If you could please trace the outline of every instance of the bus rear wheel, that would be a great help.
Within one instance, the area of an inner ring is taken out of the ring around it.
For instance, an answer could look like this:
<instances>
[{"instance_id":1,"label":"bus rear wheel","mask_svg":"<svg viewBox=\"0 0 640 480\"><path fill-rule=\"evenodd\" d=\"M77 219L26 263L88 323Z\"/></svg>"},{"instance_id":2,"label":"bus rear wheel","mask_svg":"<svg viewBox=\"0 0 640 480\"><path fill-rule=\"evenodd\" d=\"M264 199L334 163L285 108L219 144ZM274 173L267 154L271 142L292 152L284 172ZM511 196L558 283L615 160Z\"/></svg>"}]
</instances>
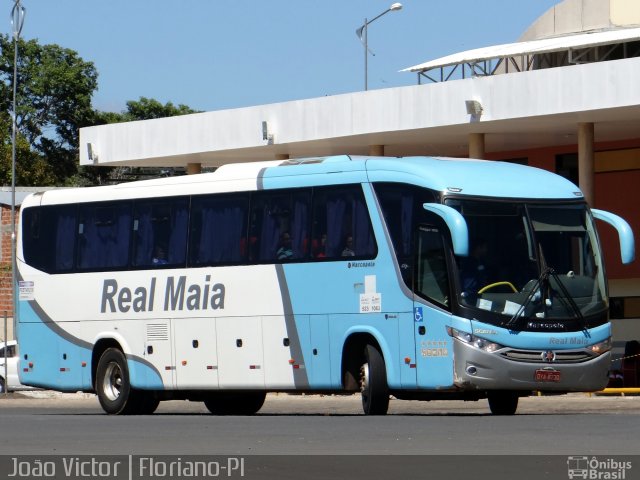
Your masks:
<instances>
[{"instance_id":1,"label":"bus rear wheel","mask_svg":"<svg viewBox=\"0 0 640 480\"><path fill-rule=\"evenodd\" d=\"M266 392L244 392L240 393L216 392L204 400L204 404L211 413L217 415L252 415L258 412L262 407L266 398Z\"/></svg>"},{"instance_id":2,"label":"bus rear wheel","mask_svg":"<svg viewBox=\"0 0 640 480\"><path fill-rule=\"evenodd\" d=\"M519 397L517 393L506 391L488 392L488 401L491 413L494 415L514 415L517 409Z\"/></svg>"},{"instance_id":3,"label":"bus rear wheel","mask_svg":"<svg viewBox=\"0 0 640 480\"><path fill-rule=\"evenodd\" d=\"M362 398L363 411L367 415L384 415L388 412L389 398L389 393L386 375L386 369L383 357L377 347L368 344L365 348L365 363L361 366L360 373L360 387Z\"/></svg>"},{"instance_id":4,"label":"bus rear wheel","mask_svg":"<svg viewBox=\"0 0 640 480\"><path fill-rule=\"evenodd\" d=\"M153 414L159 405L160 401L153 392L138 390L135 391L137 405L135 409L135 414L142 415L148 415Z\"/></svg>"}]
</instances>

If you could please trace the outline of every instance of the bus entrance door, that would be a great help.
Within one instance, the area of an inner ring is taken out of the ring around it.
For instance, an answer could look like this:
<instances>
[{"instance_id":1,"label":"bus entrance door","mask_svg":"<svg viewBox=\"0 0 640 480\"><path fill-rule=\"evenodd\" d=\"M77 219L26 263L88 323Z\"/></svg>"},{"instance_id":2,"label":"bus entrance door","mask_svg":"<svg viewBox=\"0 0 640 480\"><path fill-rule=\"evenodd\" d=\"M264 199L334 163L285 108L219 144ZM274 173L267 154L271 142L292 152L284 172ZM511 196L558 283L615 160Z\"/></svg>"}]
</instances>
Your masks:
<instances>
[{"instance_id":1,"label":"bus entrance door","mask_svg":"<svg viewBox=\"0 0 640 480\"><path fill-rule=\"evenodd\" d=\"M451 339L447 334L446 327L451 322L450 301L451 294L449 272L447 264L447 242L437 221L419 226L416 239L416 253L414 268L414 291L425 302L415 301L414 306L414 329L416 345L417 388L435 388L451 386L453 382L453 367Z\"/></svg>"}]
</instances>

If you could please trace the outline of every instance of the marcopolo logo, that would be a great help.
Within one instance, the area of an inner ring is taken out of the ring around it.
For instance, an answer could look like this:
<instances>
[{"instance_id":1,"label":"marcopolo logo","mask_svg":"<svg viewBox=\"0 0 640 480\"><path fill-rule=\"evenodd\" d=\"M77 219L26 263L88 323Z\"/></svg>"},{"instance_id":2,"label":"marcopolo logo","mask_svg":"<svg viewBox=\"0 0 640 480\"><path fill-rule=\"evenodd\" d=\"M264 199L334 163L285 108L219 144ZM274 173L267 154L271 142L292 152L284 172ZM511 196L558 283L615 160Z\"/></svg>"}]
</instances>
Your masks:
<instances>
[{"instance_id":1,"label":"marcopolo logo","mask_svg":"<svg viewBox=\"0 0 640 480\"><path fill-rule=\"evenodd\" d=\"M351 268L362 268L375 267L375 262L373 261L362 261L358 262L348 262L347 268L348 266L349 270Z\"/></svg>"},{"instance_id":2,"label":"marcopolo logo","mask_svg":"<svg viewBox=\"0 0 640 480\"><path fill-rule=\"evenodd\" d=\"M632 469L632 462L611 458L603 458L584 456L569 456L567 460L568 476L569 479L578 478L588 480L623 480L627 479L627 471Z\"/></svg>"}]
</instances>

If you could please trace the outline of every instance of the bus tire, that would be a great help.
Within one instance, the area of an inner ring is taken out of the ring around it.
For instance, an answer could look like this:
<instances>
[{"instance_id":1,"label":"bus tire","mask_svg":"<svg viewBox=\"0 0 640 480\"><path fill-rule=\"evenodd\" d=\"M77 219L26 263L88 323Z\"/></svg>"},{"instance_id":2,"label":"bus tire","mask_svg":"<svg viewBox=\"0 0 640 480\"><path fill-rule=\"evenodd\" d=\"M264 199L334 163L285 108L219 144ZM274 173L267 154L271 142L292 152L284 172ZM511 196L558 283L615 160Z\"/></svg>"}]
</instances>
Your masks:
<instances>
[{"instance_id":1,"label":"bus tire","mask_svg":"<svg viewBox=\"0 0 640 480\"><path fill-rule=\"evenodd\" d=\"M389 393L386 374L386 369L384 359L378 348L370 344L365 347L365 363L361 366L360 373L360 387L362 398L363 411L367 415L386 415L389 403Z\"/></svg>"},{"instance_id":2,"label":"bus tire","mask_svg":"<svg viewBox=\"0 0 640 480\"><path fill-rule=\"evenodd\" d=\"M217 415L252 415L258 412L262 407L266 398L266 392L246 392L240 393L218 392L212 394L208 398L203 401L210 413Z\"/></svg>"},{"instance_id":3,"label":"bus tire","mask_svg":"<svg viewBox=\"0 0 640 480\"><path fill-rule=\"evenodd\" d=\"M6 383L4 378L2 377L0 377L0 393L6 393Z\"/></svg>"},{"instance_id":4,"label":"bus tire","mask_svg":"<svg viewBox=\"0 0 640 480\"><path fill-rule=\"evenodd\" d=\"M488 401L491 413L494 415L514 415L517 409L519 397L515 392L504 391L488 392Z\"/></svg>"},{"instance_id":5,"label":"bus tire","mask_svg":"<svg viewBox=\"0 0 640 480\"><path fill-rule=\"evenodd\" d=\"M139 390L135 390L136 402L137 404L135 414L142 415L149 415L153 414L159 405L160 401L157 397L154 392L148 391Z\"/></svg>"},{"instance_id":6,"label":"bus tire","mask_svg":"<svg viewBox=\"0 0 640 480\"><path fill-rule=\"evenodd\" d=\"M97 366L95 386L99 401L104 411L109 414L131 414L137 412L139 404L136 400L136 396L130 384L128 368L125 355L121 350L114 348L108 348L101 356Z\"/></svg>"}]
</instances>

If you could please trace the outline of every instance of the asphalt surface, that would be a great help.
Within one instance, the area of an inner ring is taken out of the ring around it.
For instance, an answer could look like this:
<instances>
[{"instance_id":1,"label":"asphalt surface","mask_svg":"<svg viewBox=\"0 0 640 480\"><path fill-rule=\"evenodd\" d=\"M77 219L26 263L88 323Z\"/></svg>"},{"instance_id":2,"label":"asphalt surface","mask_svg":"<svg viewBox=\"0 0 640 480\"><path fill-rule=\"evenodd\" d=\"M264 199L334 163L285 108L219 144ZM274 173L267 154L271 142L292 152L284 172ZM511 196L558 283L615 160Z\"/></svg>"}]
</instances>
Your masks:
<instances>
[{"instance_id":1,"label":"asphalt surface","mask_svg":"<svg viewBox=\"0 0 640 480\"><path fill-rule=\"evenodd\" d=\"M490 416L487 401L471 402L443 401L424 402L392 400L388 416L370 417L362 416L359 396L336 396L270 395L258 415L246 417L233 416L223 417L210 415L201 403L181 401L163 402L154 415L125 417L109 416L103 413L94 395L57 395L38 391L27 397L17 393L0 399L0 430L5 438L0 451L4 455L60 454L75 455L113 454L122 455L162 454L171 455L387 455L637 455L640 450L640 396L627 397L589 396L582 394L521 398L517 414L509 417Z\"/></svg>"}]
</instances>

